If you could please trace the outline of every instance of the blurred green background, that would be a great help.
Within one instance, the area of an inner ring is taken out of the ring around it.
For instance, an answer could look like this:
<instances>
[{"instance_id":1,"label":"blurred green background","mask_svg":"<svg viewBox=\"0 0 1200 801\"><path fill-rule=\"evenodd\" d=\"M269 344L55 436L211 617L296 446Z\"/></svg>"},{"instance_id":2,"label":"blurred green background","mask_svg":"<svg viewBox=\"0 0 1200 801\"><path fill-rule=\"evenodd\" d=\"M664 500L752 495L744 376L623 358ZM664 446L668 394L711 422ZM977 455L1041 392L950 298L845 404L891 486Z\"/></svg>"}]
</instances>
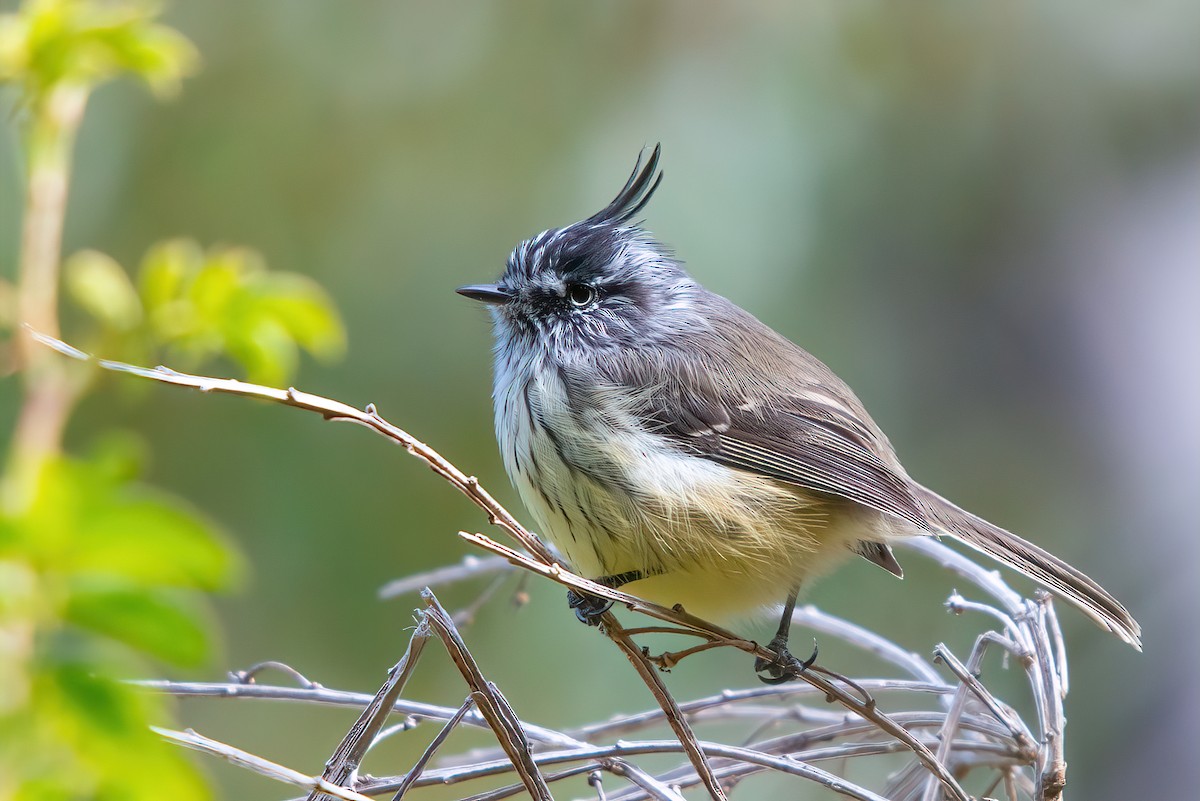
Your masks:
<instances>
[{"instance_id":1,"label":"blurred green background","mask_svg":"<svg viewBox=\"0 0 1200 801\"><path fill-rule=\"evenodd\" d=\"M383 415L433 445L518 511L491 437L489 322L454 286L495 278L519 239L590 214L617 192L643 145L663 142L666 180L646 214L648 228L677 251L696 277L821 357L857 390L918 480L1081 566L1124 600L1144 624L1146 653L1139 656L1060 604L1073 669L1067 728L1070 795L1119 800L1147 790L1178 798L1199 786L1200 695L1194 682L1200 546L1193 507L1200 487L1200 71L1198 3L746 3L347 3L176 1L164 18L198 45L205 65L171 104L158 104L129 81L106 86L94 96L80 138L63 254L92 246L134 265L151 242L176 235L257 247L274 268L309 274L325 286L346 317L350 351L339 365L306 367L296 386L359 405L374 401ZM263 659L281 659L327 686L372 692L404 648L416 599L379 602L375 593L387 580L462 558L457 529L488 530L477 510L403 452L366 433L291 411L110 379L73 422L69 442L84 444L94 428L116 424L143 434L155 454L148 479L185 496L226 528L248 556L250 578L219 606L227 646L206 679ZM613 647L573 621L557 588L533 581L529 605L514 611L504 590L466 633L478 660L524 718L562 727L654 705ZM944 615L939 606L956 582L909 554L903 583L863 563L848 566L813 589L808 600L926 653L939 639L965 647L980 623ZM319 771L353 714L200 700L183 706L184 723L297 768ZM754 682L747 658L716 653L688 660L667 679L680 699ZM0 128L0 261L15 263L20 173L11 128ZM465 691L442 654L428 654L410 695L457 706ZM227 798L279 797L280 787L208 761ZM424 746L398 738L366 766L374 773L400 771ZM868 669L831 645L826 664L848 673ZM447 606L467 602L471 587L445 592ZM988 681L1019 688L990 663Z\"/></svg>"}]
</instances>

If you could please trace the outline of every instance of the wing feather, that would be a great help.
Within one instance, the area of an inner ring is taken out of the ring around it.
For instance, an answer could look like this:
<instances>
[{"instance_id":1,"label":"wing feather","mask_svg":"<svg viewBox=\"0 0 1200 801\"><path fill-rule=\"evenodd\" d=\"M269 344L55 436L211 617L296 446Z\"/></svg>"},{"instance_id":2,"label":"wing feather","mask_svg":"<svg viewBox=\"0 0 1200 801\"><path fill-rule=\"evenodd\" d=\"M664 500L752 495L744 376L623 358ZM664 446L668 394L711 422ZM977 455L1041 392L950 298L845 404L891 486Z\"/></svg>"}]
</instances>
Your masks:
<instances>
[{"instance_id":1,"label":"wing feather","mask_svg":"<svg viewBox=\"0 0 1200 801\"><path fill-rule=\"evenodd\" d=\"M883 454L890 455L890 445L867 424L829 403L790 394L751 401L741 395L723 394L712 385L698 382L693 375L686 385L667 377L653 394L645 392L647 383L628 384L629 396L642 398L634 411L646 429L659 433L683 450L715 462L818 492L841 497L912 524L922 530L931 530L919 502L914 496L910 479L887 462Z\"/></svg>"}]
</instances>

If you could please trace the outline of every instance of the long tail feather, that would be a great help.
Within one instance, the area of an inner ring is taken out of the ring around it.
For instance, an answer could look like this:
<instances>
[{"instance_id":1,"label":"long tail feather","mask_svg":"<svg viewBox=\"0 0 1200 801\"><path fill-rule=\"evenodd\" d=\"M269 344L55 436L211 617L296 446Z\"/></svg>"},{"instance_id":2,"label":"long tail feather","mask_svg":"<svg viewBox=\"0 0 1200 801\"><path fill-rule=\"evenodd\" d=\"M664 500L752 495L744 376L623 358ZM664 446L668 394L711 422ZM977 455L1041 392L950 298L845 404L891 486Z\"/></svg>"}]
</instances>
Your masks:
<instances>
[{"instance_id":1,"label":"long tail feather","mask_svg":"<svg viewBox=\"0 0 1200 801\"><path fill-rule=\"evenodd\" d=\"M1030 577L1078 607L1101 626L1140 651L1142 646L1140 625L1119 601L1088 576L1045 550L958 507L928 489L920 487L916 495L928 511L930 521L936 527L968 546Z\"/></svg>"}]
</instances>

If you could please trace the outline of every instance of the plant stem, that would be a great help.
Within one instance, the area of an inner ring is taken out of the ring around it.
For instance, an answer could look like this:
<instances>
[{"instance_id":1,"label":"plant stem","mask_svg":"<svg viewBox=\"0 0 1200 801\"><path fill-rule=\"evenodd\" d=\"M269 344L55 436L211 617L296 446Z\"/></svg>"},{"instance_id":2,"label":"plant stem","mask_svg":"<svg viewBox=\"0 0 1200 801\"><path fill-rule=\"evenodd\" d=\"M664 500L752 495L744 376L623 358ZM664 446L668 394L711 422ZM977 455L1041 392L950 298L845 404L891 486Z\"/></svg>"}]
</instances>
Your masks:
<instances>
[{"instance_id":1,"label":"plant stem","mask_svg":"<svg viewBox=\"0 0 1200 801\"><path fill-rule=\"evenodd\" d=\"M54 88L32 108L25 141L28 179L16 295L18 321L40 332L55 333L59 331L57 305L62 237L67 201L72 153L88 98L87 86L66 84ZM62 363L34 344L25 330L17 332L16 353L23 379L24 396L15 426L2 498L5 511L18 514L27 508L35 496L38 479L46 462L58 454L66 421L78 393Z\"/></svg>"}]
</instances>

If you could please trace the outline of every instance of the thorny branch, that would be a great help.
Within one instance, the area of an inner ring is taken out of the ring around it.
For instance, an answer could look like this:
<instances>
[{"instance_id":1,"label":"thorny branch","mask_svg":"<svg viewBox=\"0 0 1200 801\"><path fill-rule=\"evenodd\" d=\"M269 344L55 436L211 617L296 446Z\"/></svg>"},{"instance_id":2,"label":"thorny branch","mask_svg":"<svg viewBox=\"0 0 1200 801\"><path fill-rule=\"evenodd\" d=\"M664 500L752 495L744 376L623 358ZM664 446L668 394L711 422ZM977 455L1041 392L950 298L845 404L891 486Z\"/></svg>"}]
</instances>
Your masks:
<instances>
[{"instance_id":1,"label":"thorny branch","mask_svg":"<svg viewBox=\"0 0 1200 801\"><path fill-rule=\"evenodd\" d=\"M854 799L932 799L941 796L968 801L959 779L975 769L996 771L988 791L1002 784L1012 798L1020 790L1045 801L1060 799L1065 780L1062 701L1066 691L1066 664L1061 637L1048 597L1027 600L1009 588L996 573L929 539L911 545L983 590L998 606L953 596L947 606L957 613L981 612L1001 624L1002 631L982 634L965 665L941 645L934 654L957 678L948 683L930 662L881 636L808 607L796 611L795 620L861 648L916 679L849 679L817 667L796 677L810 686L764 687L678 704L665 687L650 655L632 639L639 632L662 628L625 629L609 611L601 628L631 662L661 708L564 733L519 720L496 686L486 681L452 620L428 590L409 649L343 740L319 779L292 771L194 733L161 731L162 736L311 790L309 798L359 798L394 791L397 798L420 787L516 772L522 782L471 796L482 801L527 792L537 799L551 799L549 783L587 774L594 795L625 801L648 798L680 801L679 788L701 785L717 800L742 777L766 770L803 777ZM678 609L667 609L572 574L543 542L527 530L478 483L426 445L382 418L370 404L363 410L312 394L108 361L95 362L104 369L211 392L253 397L319 413L327 420L355 422L399 444L470 499L523 550L517 551L480 534L460 532L462 539L494 555L389 584L380 594L390 597L425 586L477 578L516 568L543 576L575 590L604 597L701 639L705 644L658 658L673 661L714 646L732 647L760 656L771 656L756 643ZM447 722L412 769L395 779L368 780L357 772L393 711L410 715L414 726L424 719ZM455 710L409 701L399 696L428 636L441 638L470 688L469 702ZM298 688L253 684L253 670L226 684L140 682L141 686L173 694L361 705L365 696L326 689L303 678ZM978 677L987 644L998 644L1026 670L1040 727L1036 740L1014 710L994 697ZM882 795L810 764L906 752L917 758L891 777ZM427 767L459 723L492 729L501 744L503 759L475 752L447 767ZM691 726L716 720L752 720L755 733L744 747L699 740ZM665 722L675 739L597 744L596 737L646 729ZM688 764L654 775L628 760L648 753L684 754ZM874 694L914 701L924 695L935 700L942 710L884 713ZM761 729L796 723L820 723L818 727L761 741ZM52 337L30 332L36 341L83 362L92 358ZM793 700L815 694L841 704L849 714L796 704ZM625 779L629 786L609 794L596 778L605 773ZM878 732L889 736L880 742L862 740ZM546 775L543 766L566 766Z\"/></svg>"}]
</instances>

